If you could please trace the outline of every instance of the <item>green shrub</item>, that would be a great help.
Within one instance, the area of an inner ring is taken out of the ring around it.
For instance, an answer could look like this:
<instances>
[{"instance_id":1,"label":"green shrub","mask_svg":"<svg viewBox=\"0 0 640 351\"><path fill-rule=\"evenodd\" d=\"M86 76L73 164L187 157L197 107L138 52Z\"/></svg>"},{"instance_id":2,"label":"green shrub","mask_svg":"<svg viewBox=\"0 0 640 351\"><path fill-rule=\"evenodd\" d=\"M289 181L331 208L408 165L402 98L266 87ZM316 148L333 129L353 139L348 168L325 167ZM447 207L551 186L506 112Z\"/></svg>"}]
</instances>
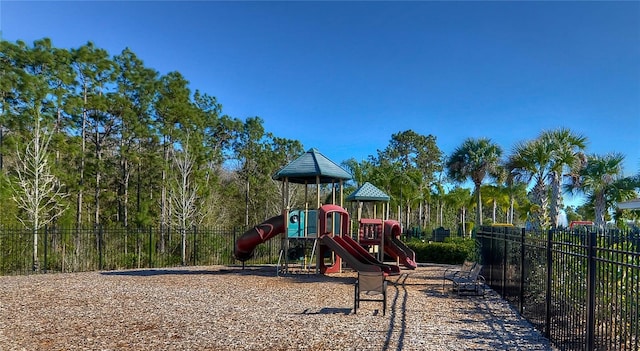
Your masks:
<instances>
[{"instance_id":1,"label":"green shrub","mask_svg":"<svg viewBox=\"0 0 640 351\"><path fill-rule=\"evenodd\" d=\"M477 259L476 241L472 239L452 238L448 238L443 242L423 242L419 240L412 240L406 243L411 249L415 251L417 262L426 263L457 264L463 263L465 259L473 260Z\"/></svg>"}]
</instances>

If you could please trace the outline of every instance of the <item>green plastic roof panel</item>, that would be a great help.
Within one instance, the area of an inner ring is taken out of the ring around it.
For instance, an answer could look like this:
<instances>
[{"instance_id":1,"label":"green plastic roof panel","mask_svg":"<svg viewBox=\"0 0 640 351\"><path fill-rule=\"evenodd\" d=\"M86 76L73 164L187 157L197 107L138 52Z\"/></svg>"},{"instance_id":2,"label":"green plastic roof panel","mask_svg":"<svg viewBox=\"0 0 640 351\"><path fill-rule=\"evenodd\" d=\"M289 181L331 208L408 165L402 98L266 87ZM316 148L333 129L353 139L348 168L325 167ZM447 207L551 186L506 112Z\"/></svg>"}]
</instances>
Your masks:
<instances>
[{"instance_id":1,"label":"green plastic roof panel","mask_svg":"<svg viewBox=\"0 0 640 351\"><path fill-rule=\"evenodd\" d=\"M351 194L345 199L348 201L375 201L388 202L391 198L385 193L370 183L366 181L361 187Z\"/></svg>"},{"instance_id":2,"label":"green plastic roof panel","mask_svg":"<svg viewBox=\"0 0 640 351\"><path fill-rule=\"evenodd\" d=\"M337 182L341 180L349 180L353 177L349 173L314 148L312 148L284 167L272 177L276 180L283 180L287 177L289 182L302 184L306 183L311 184L315 184L317 175L320 177L320 183L324 184Z\"/></svg>"}]
</instances>

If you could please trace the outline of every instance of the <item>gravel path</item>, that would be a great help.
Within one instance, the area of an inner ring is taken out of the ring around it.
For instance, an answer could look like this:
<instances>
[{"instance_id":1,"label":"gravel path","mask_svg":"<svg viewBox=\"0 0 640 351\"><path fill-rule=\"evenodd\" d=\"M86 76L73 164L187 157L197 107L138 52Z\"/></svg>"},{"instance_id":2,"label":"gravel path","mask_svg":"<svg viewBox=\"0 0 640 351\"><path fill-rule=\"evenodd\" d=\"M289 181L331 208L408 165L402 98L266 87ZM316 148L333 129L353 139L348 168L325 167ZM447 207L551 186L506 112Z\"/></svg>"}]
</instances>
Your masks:
<instances>
[{"instance_id":1,"label":"gravel path","mask_svg":"<svg viewBox=\"0 0 640 351\"><path fill-rule=\"evenodd\" d=\"M389 277L387 314L382 316L380 303L362 302L357 315L352 313L354 272L326 276L311 274L294 274L276 278L274 267L250 267L244 270L240 267L220 266L178 268L0 277L0 350L384 350L553 350L544 338L492 291L488 290L485 297L459 297L448 291L442 293L442 271L450 266L428 265L413 271L402 271L402 277Z\"/></svg>"}]
</instances>

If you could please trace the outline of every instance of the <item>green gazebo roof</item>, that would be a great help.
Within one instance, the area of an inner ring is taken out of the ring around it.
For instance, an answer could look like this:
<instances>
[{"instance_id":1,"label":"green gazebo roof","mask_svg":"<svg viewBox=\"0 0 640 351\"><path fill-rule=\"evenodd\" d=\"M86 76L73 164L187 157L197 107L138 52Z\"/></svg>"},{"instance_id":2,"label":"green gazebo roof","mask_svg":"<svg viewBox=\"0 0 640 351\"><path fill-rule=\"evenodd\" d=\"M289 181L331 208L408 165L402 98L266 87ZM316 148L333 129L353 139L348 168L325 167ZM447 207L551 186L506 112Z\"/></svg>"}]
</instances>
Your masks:
<instances>
[{"instance_id":1,"label":"green gazebo roof","mask_svg":"<svg viewBox=\"0 0 640 351\"><path fill-rule=\"evenodd\" d=\"M375 201L388 202L391 198L385 193L370 183L366 181L361 187L351 194L345 199L348 201Z\"/></svg>"},{"instance_id":2,"label":"green gazebo roof","mask_svg":"<svg viewBox=\"0 0 640 351\"><path fill-rule=\"evenodd\" d=\"M320 179L320 183L333 183L342 180L349 180L353 177L338 165L326 157L315 148L312 148L284 167L273 176L273 179L280 180L287 178L289 182L305 184L303 183L315 184L318 175Z\"/></svg>"}]
</instances>

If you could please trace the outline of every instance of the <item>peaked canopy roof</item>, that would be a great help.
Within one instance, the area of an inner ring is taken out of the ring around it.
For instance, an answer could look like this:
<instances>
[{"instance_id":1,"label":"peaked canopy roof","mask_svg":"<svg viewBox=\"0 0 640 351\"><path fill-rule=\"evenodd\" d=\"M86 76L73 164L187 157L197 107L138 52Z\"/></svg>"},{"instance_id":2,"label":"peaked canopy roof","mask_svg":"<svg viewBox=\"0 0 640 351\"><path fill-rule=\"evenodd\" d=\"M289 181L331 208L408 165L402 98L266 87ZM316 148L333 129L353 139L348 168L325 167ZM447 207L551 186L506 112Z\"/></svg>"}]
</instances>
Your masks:
<instances>
[{"instance_id":1,"label":"peaked canopy roof","mask_svg":"<svg viewBox=\"0 0 640 351\"><path fill-rule=\"evenodd\" d=\"M385 193L370 183L366 181L361 187L351 194L345 199L348 201L381 201L388 202L391 198Z\"/></svg>"},{"instance_id":2,"label":"peaked canopy roof","mask_svg":"<svg viewBox=\"0 0 640 351\"><path fill-rule=\"evenodd\" d=\"M303 183L315 184L318 175L320 179L320 183L333 183L340 180L349 180L353 177L339 166L321 153L316 148L312 148L284 167L273 176L274 180L282 180L288 178L288 182L305 184Z\"/></svg>"}]
</instances>

